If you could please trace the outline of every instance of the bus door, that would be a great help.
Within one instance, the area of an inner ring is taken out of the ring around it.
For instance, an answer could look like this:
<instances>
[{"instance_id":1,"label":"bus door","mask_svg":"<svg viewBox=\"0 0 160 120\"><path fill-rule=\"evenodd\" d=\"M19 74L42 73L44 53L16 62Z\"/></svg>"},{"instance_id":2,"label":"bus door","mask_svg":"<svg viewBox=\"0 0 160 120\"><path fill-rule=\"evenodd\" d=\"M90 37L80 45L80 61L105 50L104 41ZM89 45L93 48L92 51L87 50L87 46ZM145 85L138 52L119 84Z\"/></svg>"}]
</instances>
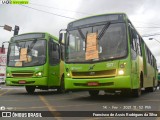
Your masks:
<instances>
[{"instance_id":1,"label":"bus door","mask_svg":"<svg viewBox=\"0 0 160 120\"><path fill-rule=\"evenodd\" d=\"M48 79L49 78L48 82L48 86L56 86L60 85L60 49L59 44L55 43L52 38L51 38L49 42L49 46L48 44L49 48L49 67L48 71L49 69L48 73L49 75Z\"/></svg>"}]
</instances>

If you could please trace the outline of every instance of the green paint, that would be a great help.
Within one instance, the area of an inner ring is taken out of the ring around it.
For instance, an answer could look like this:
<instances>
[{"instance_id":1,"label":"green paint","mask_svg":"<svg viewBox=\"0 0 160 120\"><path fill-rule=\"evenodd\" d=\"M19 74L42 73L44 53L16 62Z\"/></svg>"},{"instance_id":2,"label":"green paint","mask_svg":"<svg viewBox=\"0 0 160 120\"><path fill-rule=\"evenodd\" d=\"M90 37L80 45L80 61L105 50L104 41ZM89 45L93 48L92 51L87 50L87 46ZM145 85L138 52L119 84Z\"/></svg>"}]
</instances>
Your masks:
<instances>
[{"instance_id":1,"label":"green paint","mask_svg":"<svg viewBox=\"0 0 160 120\"><path fill-rule=\"evenodd\" d=\"M29 0L11 0L11 4L29 4Z\"/></svg>"},{"instance_id":2,"label":"green paint","mask_svg":"<svg viewBox=\"0 0 160 120\"><path fill-rule=\"evenodd\" d=\"M106 16L111 15L120 15L121 19L121 22L125 24L126 32L123 36L127 36L126 38L127 44L127 48L126 50L127 52L126 56L120 58L108 60L103 59L103 61L94 60L92 61L86 62L82 55L83 53L85 56L85 49L84 51L85 46L81 43L86 42L80 37L86 36L87 33L92 33L97 28L93 28L89 31L88 27L89 28L93 27L97 25L98 23L100 27L100 22L96 21L100 16L103 20L102 16L106 15L99 15L80 19L72 22L68 24L68 28L67 29L68 33L70 33L72 37L72 41L68 42L69 37L66 37L66 55L67 59L65 61L65 68L67 71L65 70L65 88L69 90L73 90L77 89L82 90L106 90L104 91L111 90L125 90L123 89L129 90L138 89L140 86L140 77L141 73L143 76L143 80L141 81L143 85L141 87L147 88L148 87L153 87L153 81L156 77L155 73L157 68L156 61L156 60L152 53L150 53L153 57L153 62L152 64L147 61L147 54L145 48L146 45L143 40L133 26L132 28L141 39L141 42L140 47L142 51L142 55L136 53L131 50L131 40L133 36L130 33L129 25L128 20L129 20L126 14L122 13L115 13L113 14L105 14L107 15ZM78 55L77 49L75 50L76 54L73 52L74 50L74 45L76 49L77 48L83 47L83 50L79 51L80 54ZM109 34L105 36L107 41L107 37L112 38L112 36L116 36L116 34ZM98 83L98 85L96 86L90 86L87 84L91 82L92 83ZM79 42L75 42L70 48L68 47L70 43L74 40ZM110 19L111 24L114 22L113 24L116 26L116 20L112 21ZM120 75L118 71L123 70L124 74ZM81 44L81 45L77 47L75 46L77 43ZM85 25L88 21L89 25ZM74 33L77 29L78 33ZM107 23L109 20L107 19L106 19ZM82 31L78 31L79 28ZM73 30L73 34L71 34L72 30ZM99 32L102 30L96 30ZM103 40L99 40L100 43ZM100 53L99 56L103 56ZM73 57L77 55L77 58ZM80 24L82 26L77 26ZM69 58L70 56L70 61L68 60ZM69 57L69 55L72 52L72 53ZM93 17L93 21L91 20ZM117 23L119 23L118 19ZM76 23L78 24L76 27ZM83 28L85 28L84 30L83 32ZM110 51L113 52L114 55L114 51ZM89 21L86 20L89 19ZM81 21L86 21L84 22ZM103 22L105 21L100 21ZM107 43L110 44L112 43Z\"/></svg>"},{"instance_id":3,"label":"green paint","mask_svg":"<svg viewBox=\"0 0 160 120\"><path fill-rule=\"evenodd\" d=\"M64 68L63 69L64 64L60 57L59 59L55 58L53 58L55 54L55 50L53 48L54 44L55 45L59 46L58 39L55 37L47 33L25 33L27 34L22 34L11 38L9 46L8 55L7 67L6 72L6 85L11 86L35 86L40 89L43 89L56 88L60 86L61 80L63 74ZM18 51L14 53L14 48L16 49L17 46L19 46L19 52L21 47L22 48L28 48L26 49L31 51L27 51L27 56L30 55L32 59L31 61L26 63L25 61L22 62L22 66L16 66L16 61L19 61L20 56L21 52L19 53ZM12 56L17 57L15 56L19 55L19 59L18 57L15 59L8 56ZM59 51L60 47L57 47L56 50ZM40 63L39 63L42 59L46 60ZM33 52L37 50L37 55ZM43 41L46 45L42 44L42 39ZM25 83L20 83L21 81L25 81ZM41 36L41 38L37 37ZM35 60L38 59L38 61ZM29 43L30 40L30 45ZM13 47L10 46L15 46Z\"/></svg>"}]
</instances>

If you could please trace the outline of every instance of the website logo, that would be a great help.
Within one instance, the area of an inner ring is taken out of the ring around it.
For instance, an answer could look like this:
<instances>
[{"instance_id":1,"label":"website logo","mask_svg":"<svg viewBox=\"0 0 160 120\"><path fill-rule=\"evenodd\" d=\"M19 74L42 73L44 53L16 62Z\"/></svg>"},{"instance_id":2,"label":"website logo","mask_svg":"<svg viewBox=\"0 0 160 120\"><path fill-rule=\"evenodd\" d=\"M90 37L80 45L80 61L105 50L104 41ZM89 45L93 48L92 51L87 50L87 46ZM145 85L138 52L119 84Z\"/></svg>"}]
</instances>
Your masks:
<instances>
[{"instance_id":1,"label":"website logo","mask_svg":"<svg viewBox=\"0 0 160 120\"><path fill-rule=\"evenodd\" d=\"M95 65L94 64L89 67L89 72L91 69L92 71Z\"/></svg>"},{"instance_id":2,"label":"website logo","mask_svg":"<svg viewBox=\"0 0 160 120\"><path fill-rule=\"evenodd\" d=\"M0 0L0 4L29 4L29 0Z\"/></svg>"},{"instance_id":3,"label":"website logo","mask_svg":"<svg viewBox=\"0 0 160 120\"><path fill-rule=\"evenodd\" d=\"M11 117L11 112L2 112L2 117Z\"/></svg>"}]
</instances>

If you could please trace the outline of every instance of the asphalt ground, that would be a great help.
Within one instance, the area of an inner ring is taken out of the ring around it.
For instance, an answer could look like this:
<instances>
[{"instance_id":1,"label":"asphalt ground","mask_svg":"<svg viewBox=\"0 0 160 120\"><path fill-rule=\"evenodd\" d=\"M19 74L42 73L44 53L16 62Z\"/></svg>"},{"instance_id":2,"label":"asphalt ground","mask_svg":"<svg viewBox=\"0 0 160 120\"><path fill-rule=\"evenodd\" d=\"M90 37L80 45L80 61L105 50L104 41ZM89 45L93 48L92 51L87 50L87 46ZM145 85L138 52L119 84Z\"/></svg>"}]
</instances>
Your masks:
<instances>
[{"instance_id":1,"label":"asphalt ground","mask_svg":"<svg viewBox=\"0 0 160 120\"><path fill-rule=\"evenodd\" d=\"M142 120L160 120L160 117L155 117L153 113L150 117L123 117L123 114L119 114L118 118L117 116L107 116L100 117L95 116L100 114L98 113L105 113L110 114L119 111L118 113L124 111L124 113L129 111L133 111L137 112L138 111L142 111L147 112L149 115L150 113L148 112L152 111L160 112L160 90L158 89L157 91L148 93L149 92L143 92L142 96L138 98L129 97L125 96L122 96L118 94L107 94L102 91L101 90L100 95L95 98L91 98L88 93L87 91L82 91L70 92L63 94L59 94L54 90L44 91L38 90L37 89L33 95L29 95L26 91L24 87L10 87L3 85L1 85L0 94L0 111L3 112L20 112L21 114L27 112L35 113L36 112L48 114L50 117L35 118L29 117L31 118L27 118L17 117L15 116L11 118L7 117L1 117L0 120L7 119L13 120L13 119L17 120L22 119L36 119L41 120L45 119L50 120L99 120L107 119L118 120L133 120L137 119ZM61 111L68 112L64 114L67 115L71 116L66 118ZM89 113L94 116L83 116L83 114L88 114ZM83 117L80 116L82 115Z\"/></svg>"}]
</instances>

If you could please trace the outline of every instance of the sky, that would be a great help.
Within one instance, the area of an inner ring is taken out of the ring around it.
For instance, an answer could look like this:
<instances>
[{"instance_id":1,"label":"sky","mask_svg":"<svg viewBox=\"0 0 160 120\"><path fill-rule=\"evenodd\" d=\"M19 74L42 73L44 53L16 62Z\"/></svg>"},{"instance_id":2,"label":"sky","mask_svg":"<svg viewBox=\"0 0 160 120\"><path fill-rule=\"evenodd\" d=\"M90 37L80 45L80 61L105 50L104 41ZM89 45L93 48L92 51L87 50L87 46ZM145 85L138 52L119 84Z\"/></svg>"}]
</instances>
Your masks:
<instances>
[{"instance_id":1,"label":"sky","mask_svg":"<svg viewBox=\"0 0 160 120\"><path fill-rule=\"evenodd\" d=\"M29 4L23 5L0 4L0 26L9 25L14 29L14 25L18 25L20 28L19 34L33 32L47 32L57 37L59 36L59 30L66 28L68 23L77 19L93 15L108 13L125 12L141 36L144 36L143 38L150 49L157 59L157 63L160 69L160 32L160 17L159 13L160 9L159 4L160 6L160 0L103 0L29 0ZM0 27L0 47L3 41L9 41L13 35L13 31L10 32L3 29L3 27ZM155 38L151 40L148 38ZM148 35L149 37L144 37ZM7 47L7 45L4 46Z\"/></svg>"}]
</instances>

